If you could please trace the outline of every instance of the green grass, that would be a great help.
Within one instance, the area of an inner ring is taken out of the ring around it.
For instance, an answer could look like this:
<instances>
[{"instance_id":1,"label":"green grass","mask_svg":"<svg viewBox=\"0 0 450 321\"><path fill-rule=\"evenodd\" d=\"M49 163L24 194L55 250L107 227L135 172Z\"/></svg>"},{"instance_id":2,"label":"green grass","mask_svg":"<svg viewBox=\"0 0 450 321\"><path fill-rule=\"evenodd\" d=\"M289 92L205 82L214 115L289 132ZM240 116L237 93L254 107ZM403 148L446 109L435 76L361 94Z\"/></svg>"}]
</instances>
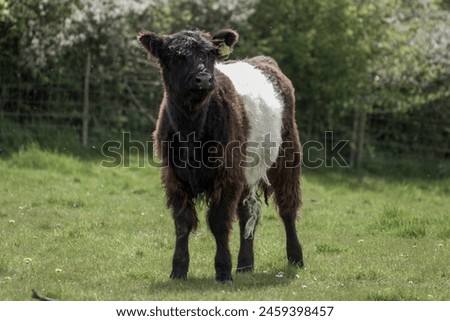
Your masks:
<instances>
[{"instance_id":1,"label":"green grass","mask_svg":"<svg viewBox=\"0 0 450 321\"><path fill-rule=\"evenodd\" d=\"M304 201L299 227L299 234L304 247L305 269L296 269L287 265L285 257L283 227L272 205L264 209L262 222L255 235L255 273L234 276L234 283L225 285L214 282L213 258L215 249L213 238L206 226L204 217L205 207L200 208L200 228L190 239L191 263L188 281L168 280L174 243L173 222L165 206L158 168L102 168L99 160L87 160L45 151L33 147L0 161L0 300L29 300L32 288L45 295L60 300L450 300L450 178L433 179L418 175L412 178L386 177L364 173L353 174L329 170L306 171L302 180ZM238 231L236 223L231 240L233 264L237 263Z\"/></svg>"}]
</instances>

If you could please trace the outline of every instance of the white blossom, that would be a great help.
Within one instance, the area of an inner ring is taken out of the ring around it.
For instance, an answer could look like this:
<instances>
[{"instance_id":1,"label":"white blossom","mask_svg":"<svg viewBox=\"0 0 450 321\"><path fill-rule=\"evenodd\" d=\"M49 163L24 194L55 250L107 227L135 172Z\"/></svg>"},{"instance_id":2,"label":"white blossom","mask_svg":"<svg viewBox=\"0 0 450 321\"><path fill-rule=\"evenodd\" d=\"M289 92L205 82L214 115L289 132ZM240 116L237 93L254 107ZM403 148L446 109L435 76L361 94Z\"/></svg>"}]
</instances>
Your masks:
<instances>
[{"instance_id":1,"label":"white blossom","mask_svg":"<svg viewBox=\"0 0 450 321\"><path fill-rule=\"evenodd\" d=\"M138 16L144 12L151 14L150 8L160 9L174 4L167 0L80 0L76 1L68 0L48 0L40 1L36 10L27 21L27 30L21 41L21 47L24 52L25 62L29 67L38 70L44 68L47 64L72 48L82 46L87 47L99 57L107 55L111 49L124 51L137 41L131 36L140 30L130 30L129 18L134 15ZM203 25L205 17L210 16L212 10L216 15L227 18L226 24L236 24L244 22L254 13L256 3L260 0L183 0L180 4L185 4L190 7L194 5L196 9L190 25L202 28L210 27ZM55 12L62 14L55 19L49 18L55 16Z\"/></svg>"},{"instance_id":2,"label":"white blossom","mask_svg":"<svg viewBox=\"0 0 450 321\"><path fill-rule=\"evenodd\" d=\"M132 0L81 0L76 2L68 0L46 0L39 2L37 16L27 21L27 32L21 41L21 46L25 53L25 57L29 59L26 63L30 68L37 69L45 67L49 61L56 57L66 50L79 45L89 39L94 39L99 40L101 30L105 38L107 34L112 39L116 33L124 28L125 19L129 14L144 12L156 1ZM62 18L57 22L47 19L42 19L50 10L54 10L57 6L67 9L68 15Z\"/></svg>"}]
</instances>

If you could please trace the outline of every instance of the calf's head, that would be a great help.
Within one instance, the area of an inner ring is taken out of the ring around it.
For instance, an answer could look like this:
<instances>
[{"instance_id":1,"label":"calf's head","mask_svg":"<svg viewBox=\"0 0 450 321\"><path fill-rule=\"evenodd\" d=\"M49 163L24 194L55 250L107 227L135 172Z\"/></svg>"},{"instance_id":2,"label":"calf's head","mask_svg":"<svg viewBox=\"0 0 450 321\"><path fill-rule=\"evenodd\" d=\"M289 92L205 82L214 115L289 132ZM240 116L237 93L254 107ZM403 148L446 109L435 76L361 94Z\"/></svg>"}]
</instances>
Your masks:
<instances>
[{"instance_id":1,"label":"calf's head","mask_svg":"<svg viewBox=\"0 0 450 321\"><path fill-rule=\"evenodd\" d=\"M212 91L216 85L214 70L215 62L227 58L238 39L238 35L235 31L228 29L223 29L211 36L209 33L198 31L183 31L170 35L160 37L151 32L145 31L139 34L138 39L151 56L157 59L161 70L166 91L170 98L180 100L189 105L201 103Z\"/></svg>"}]
</instances>

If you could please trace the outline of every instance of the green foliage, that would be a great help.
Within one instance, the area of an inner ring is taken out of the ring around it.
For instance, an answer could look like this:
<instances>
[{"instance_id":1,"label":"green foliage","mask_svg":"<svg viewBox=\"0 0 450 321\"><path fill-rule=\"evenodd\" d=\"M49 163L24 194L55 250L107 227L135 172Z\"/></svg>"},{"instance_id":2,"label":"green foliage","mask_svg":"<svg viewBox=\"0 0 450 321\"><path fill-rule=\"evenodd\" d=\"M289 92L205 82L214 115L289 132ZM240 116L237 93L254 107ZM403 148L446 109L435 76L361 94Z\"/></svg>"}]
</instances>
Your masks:
<instances>
[{"instance_id":1,"label":"green foliage","mask_svg":"<svg viewBox=\"0 0 450 321\"><path fill-rule=\"evenodd\" d=\"M365 27L360 17L360 14L348 0L328 1L313 1L293 0L291 1L261 1L258 5L256 14L251 17L250 21L252 28L251 33L252 37L245 44L246 49L253 53L261 53L274 56L284 71L295 84L301 112L301 118L313 123L317 120L322 120L323 128L333 128L333 118L340 115L350 99L356 95L365 76L367 61L366 51L360 35Z\"/></svg>"},{"instance_id":2,"label":"green foliage","mask_svg":"<svg viewBox=\"0 0 450 321\"><path fill-rule=\"evenodd\" d=\"M66 155L50 152L42 149L34 143L25 149L20 150L19 152L12 155L9 160L12 167L33 169L38 170L48 170L57 172L61 174L72 174L83 171L83 167L77 162L76 158Z\"/></svg>"},{"instance_id":3,"label":"green foliage","mask_svg":"<svg viewBox=\"0 0 450 321\"><path fill-rule=\"evenodd\" d=\"M110 0L46 1L28 0L20 1L2 0L0 4L0 44L2 51L0 58L0 121L1 127L0 146L2 151L14 151L31 141L61 149L80 143L87 56L91 56L88 96L90 104L89 145L98 146L127 132L147 139L154 126L162 93L159 71L136 41L136 34L144 28L164 35L189 27L213 32L221 27L234 27L240 34L240 40L231 58L242 58L258 54L272 55L296 87L298 123L303 140L319 139L325 130L334 130L335 137L351 139L355 149L358 118L367 128L360 133L361 147L368 157L384 153L434 156L443 159L449 155L450 116L448 109L450 73L448 51L450 44L450 15L448 1L430 1L288 0L284 1L266 0L225 1L221 0L131 1ZM64 135L64 139L50 139Z\"/></svg>"},{"instance_id":4,"label":"green foliage","mask_svg":"<svg viewBox=\"0 0 450 321\"><path fill-rule=\"evenodd\" d=\"M379 89L377 108L384 109L392 109L402 112L412 109L432 107L442 99L448 99L448 91L441 87L443 83L448 81L450 75L446 67L450 62L447 52L449 44L448 40L450 33L450 12L440 9L438 5L439 1L416 2L400 1L390 4L390 11L382 7L377 8L377 14L384 24L384 33L380 34L377 46L379 51L372 64L370 70L376 78L375 87Z\"/></svg>"}]
</instances>

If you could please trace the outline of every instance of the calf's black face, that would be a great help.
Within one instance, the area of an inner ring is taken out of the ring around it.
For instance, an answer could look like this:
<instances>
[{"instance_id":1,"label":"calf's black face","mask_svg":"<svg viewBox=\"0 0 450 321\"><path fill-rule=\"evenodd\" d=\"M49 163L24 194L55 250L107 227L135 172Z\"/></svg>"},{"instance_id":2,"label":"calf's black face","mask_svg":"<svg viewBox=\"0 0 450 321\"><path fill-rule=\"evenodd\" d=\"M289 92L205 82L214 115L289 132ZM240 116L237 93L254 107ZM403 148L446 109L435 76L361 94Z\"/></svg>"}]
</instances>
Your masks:
<instances>
[{"instance_id":1,"label":"calf's black face","mask_svg":"<svg viewBox=\"0 0 450 321\"><path fill-rule=\"evenodd\" d=\"M143 32L138 36L139 40L149 54L157 59L162 72L163 79L168 96L191 106L201 103L214 89L216 85L216 81L214 75L214 65L217 60L226 59L232 48L238 39L238 35L235 31L227 29L223 29L212 36L208 33L197 31L183 31L175 34L160 37L150 32Z\"/></svg>"}]
</instances>

